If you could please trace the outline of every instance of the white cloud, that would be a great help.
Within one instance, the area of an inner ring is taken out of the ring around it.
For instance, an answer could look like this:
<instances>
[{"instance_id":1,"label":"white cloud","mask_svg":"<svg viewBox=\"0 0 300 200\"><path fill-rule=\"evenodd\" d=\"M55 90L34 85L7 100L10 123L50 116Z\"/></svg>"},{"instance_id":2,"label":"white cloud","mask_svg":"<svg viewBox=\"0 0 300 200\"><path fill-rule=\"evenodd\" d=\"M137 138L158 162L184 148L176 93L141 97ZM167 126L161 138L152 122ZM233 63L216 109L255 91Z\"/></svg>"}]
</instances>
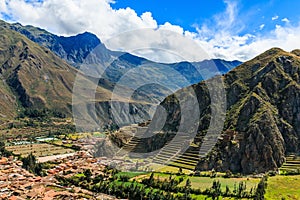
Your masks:
<instances>
[{"instance_id":1,"label":"white cloud","mask_svg":"<svg viewBox=\"0 0 300 200\"><path fill-rule=\"evenodd\" d=\"M278 19L280 17L276 15L277 16L274 16L271 18L272 20L273 21Z\"/></svg>"},{"instance_id":2,"label":"white cloud","mask_svg":"<svg viewBox=\"0 0 300 200\"><path fill-rule=\"evenodd\" d=\"M0 0L0 11L3 12L7 12L7 8L5 0Z\"/></svg>"},{"instance_id":3,"label":"white cloud","mask_svg":"<svg viewBox=\"0 0 300 200\"><path fill-rule=\"evenodd\" d=\"M182 27L175 25L173 25L168 22L167 22L164 24L159 26L160 29L167 30L175 32L179 34L184 34L184 29Z\"/></svg>"},{"instance_id":4,"label":"white cloud","mask_svg":"<svg viewBox=\"0 0 300 200\"><path fill-rule=\"evenodd\" d=\"M284 18L280 21L288 23L290 22L288 18Z\"/></svg>"},{"instance_id":5,"label":"white cloud","mask_svg":"<svg viewBox=\"0 0 300 200\"><path fill-rule=\"evenodd\" d=\"M79 0L46 0L43 2L27 2L24 0L6 0L9 9L9 13L12 17L14 19L24 24L32 24L44 28L57 34L68 35L74 34L88 30L98 34L103 40L123 31L141 28L157 28L157 23L149 12L145 12L139 17L136 12L130 8L114 10L109 4L113 2L109 0L91 0L87 1Z\"/></svg>"},{"instance_id":6,"label":"white cloud","mask_svg":"<svg viewBox=\"0 0 300 200\"><path fill-rule=\"evenodd\" d=\"M150 28L158 31L161 30L169 30L183 36L185 33L182 27L174 25L168 22L161 25L158 25L156 20L152 17L152 12L146 12L139 16L137 14L132 8L116 9L112 9L110 4L114 2L110 0L91 0L87 1L81 0L46 0L42 2L27 2L24 0L6 0L10 11L1 8L1 11L10 15L15 20L25 25L29 24L40 27L60 35L72 35L80 32L89 31L97 34L102 41L110 40L111 38L115 38L125 32L130 32L136 30L140 30ZM160 45L160 48L164 49L160 42L161 40L166 49L170 47L179 49L179 53L183 44L175 40L171 40L162 34L155 34L147 37L146 35L138 34L129 38L121 38L125 41L118 41L121 46L115 47L119 50L123 50L143 56L156 61L173 62L183 60L177 56L174 56L174 52L169 55L165 52L158 55L151 47ZM143 47L148 46L148 50L139 51L132 49L131 44L139 44ZM189 57L191 59L198 60L204 58L194 55Z\"/></svg>"},{"instance_id":7,"label":"white cloud","mask_svg":"<svg viewBox=\"0 0 300 200\"><path fill-rule=\"evenodd\" d=\"M225 12L219 14L215 17L213 22L202 24L200 28L197 27L198 34L195 38L196 41L209 52L212 57L222 58L228 60L236 60L246 61L267 50L273 47L279 47L289 51L300 47L300 38L299 34L300 28L300 24L294 27L288 26L281 27L277 25L273 31L267 32L262 36L259 34L254 35L249 33L244 34L240 34L241 30L245 27L238 13L238 7L235 1L225 1L227 4L227 8ZM260 31L265 27L265 24L260 24ZM278 15L271 18L274 20L278 19ZM229 23L226 24L218 21L223 20Z\"/></svg>"},{"instance_id":8,"label":"white cloud","mask_svg":"<svg viewBox=\"0 0 300 200\"><path fill-rule=\"evenodd\" d=\"M265 27L265 24L261 24L259 27L260 31L261 30Z\"/></svg>"},{"instance_id":9,"label":"white cloud","mask_svg":"<svg viewBox=\"0 0 300 200\"><path fill-rule=\"evenodd\" d=\"M172 31L181 36L191 39L202 47L210 56L229 60L233 60L237 59L243 61L247 60L268 49L275 46L288 50L299 48L300 37L298 33L300 32L300 25L293 27L288 23L283 26L278 26L272 31L263 36L243 32L247 26L243 18L241 18L237 1L225 0L226 8L223 12L216 15L211 19L202 24L194 25L196 32L185 31L182 27L167 22L160 24L155 20L150 12L146 12L139 16L132 8L114 9L110 6L113 0L91 0L87 1L83 0L45 0L42 2L35 0L28 1L24 0L0 0L0 13L11 16L12 19L25 25L29 24L43 28L60 35L72 35L80 32L89 31L97 34L102 41L118 37L121 33L149 28L155 31L147 36L142 34L137 34L119 42L120 46L113 48L128 50L137 55L144 56L150 59L158 61L172 62L187 58L191 61L195 61L203 59L203 55L199 55L182 42L178 42L177 38L164 35L162 30L167 30ZM184 58L180 58L180 53L183 48L192 52ZM174 52L168 53L155 50L155 46L162 49L174 48ZM261 30L266 26L262 23L259 28ZM271 20L276 20L280 16L274 16ZM287 17L280 21L288 22ZM140 45L143 49L136 48Z\"/></svg>"}]
</instances>

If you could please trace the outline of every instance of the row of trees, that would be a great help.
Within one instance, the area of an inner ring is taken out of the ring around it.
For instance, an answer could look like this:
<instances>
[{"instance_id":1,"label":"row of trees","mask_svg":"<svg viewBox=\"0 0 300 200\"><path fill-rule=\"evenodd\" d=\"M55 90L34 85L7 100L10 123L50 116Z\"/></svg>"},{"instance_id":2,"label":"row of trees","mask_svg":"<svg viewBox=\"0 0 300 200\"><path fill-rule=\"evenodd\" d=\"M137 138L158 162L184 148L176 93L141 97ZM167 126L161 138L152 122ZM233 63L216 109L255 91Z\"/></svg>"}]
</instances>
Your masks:
<instances>
[{"instance_id":1,"label":"row of trees","mask_svg":"<svg viewBox=\"0 0 300 200\"><path fill-rule=\"evenodd\" d=\"M247 187L245 182L240 182L238 185L234 184L234 190L233 188L232 192L228 186L226 186L226 190L223 192L221 189L221 183L217 180L213 181L211 188L208 188L204 190L191 188L191 183L190 179L187 179L184 187L181 187L177 185L183 181L183 176L178 179L172 177L172 175L171 174L167 181L162 181L158 179L154 179L154 174L152 173L148 179L144 179L142 180L142 184L146 185L149 187L156 188L169 192L179 193L183 193L186 196L190 196L188 195L193 194L200 195L200 194L209 196L213 198L214 199L216 199L221 196L225 197L242 198L254 198L256 189L252 187L248 192Z\"/></svg>"},{"instance_id":2,"label":"row of trees","mask_svg":"<svg viewBox=\"0 0 300 200\"><path fill-rule=\"evenodd\" d=\"M41 119L53 117L60 118L66 118L66 115L63 113L57 110L53 110L45 108L41 109L27 108L20 112L18 117L21 118L27 117L32 118L37 118Z\"/></svg>"},{"instance_id":3,"label":"row of trees","mask_svg":"<svg viewBox=\"0 0 300 200\"><path fill-rule=\"evenodd\" d=\"M207 188L203 190L192 188L190 179L186 179L184 186L178 186L184 180L183 176L179 177L170 175L168 179L163 179L155 178L154 173L151 174L149 178L145 178L140 182L130 181L130 177L124 175L118 176L118 171L110 169L106 169L104 174L92 178L92 174L88 169L83 172L84 176L74 176L67 179L63 177L57 177L61 184L67 186L76 185L95 192L105 193L110 195L114 195L119 198L142 199L192 199L191 195L205 195L214 199L219 199L219 197L246 198L253 198L259 200L263 199L266 185L266 178L262 179L257 188L252 188L248 190L245 182L241 182L237 185L235 184L232 192L227 185L225 191L221 191L221 183L217 180L213 181L211 188Z\"/></svg>"},{"instance_id":4,"label":"row of trees","mask_svg":"<svg viewBox=\"0 0 300 200\"><path fill-rule=\"evenodd\" d=\"M60 177L62 176L56 176L56 179L60 181L60 185L69 186L75 185L98 193L103 193L116 196L118 198L140 199L163 200L174 200L180 199L178 195L172 194L172 193L157 189L149 188L145 185L142 184L135 181L129 182L129 177L125 175L118 176L118 171L114 169L109 169L104 170L105 173L92 178L92 174L90 170L85 170L83 173L84 176L74 176L70 178ZM182 199L183 195L180 195L181 199Z\"/></svg>"}]
</instances>

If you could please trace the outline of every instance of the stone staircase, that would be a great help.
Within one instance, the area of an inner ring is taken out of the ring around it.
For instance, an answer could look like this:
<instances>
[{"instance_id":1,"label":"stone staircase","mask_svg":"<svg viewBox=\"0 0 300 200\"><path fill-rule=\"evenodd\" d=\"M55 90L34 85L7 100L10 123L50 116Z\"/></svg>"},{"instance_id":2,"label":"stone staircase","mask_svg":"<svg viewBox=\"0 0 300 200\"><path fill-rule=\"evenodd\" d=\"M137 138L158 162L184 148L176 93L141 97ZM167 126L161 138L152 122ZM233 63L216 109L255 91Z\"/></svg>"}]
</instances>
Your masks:
<instances>
[{"instance_id":1,"label":"stone staircase","mask_svg":"<svg viewBox=\"0 0 300 200\"><path fill-rule=\"evenodd\" d=\"M130 125L132 126L121 127L123 128L118 131L129 133L133 134L129 142L122 147L116 154L117 157L128 155L129 156L133 156L144 151L144 150L143 146L145 142L143 139L145 131L146 133L147 127L143 127L138 125L133 125L135 126ZM137 152L135 154L131 153L133 152Z\"/></svg>"},{"instance_id":2,"label":"stone staircase","mask_svg":"<svg viewBox=\"0 0 300 200\"><path fill-rule=\"evenodd\" d=\"M167 143L166 144L158 153L153 159L152 162L154 163L168 165L178 158L180 155L184 153L185 149L188 148L193 138L192 139L189 135L182 133L177 133L172 140ZM184 148L185 145L186 148Z\"/></svg>"},{"instance_id":3,"label":"stone staircase","mask_svg":"<svg viewBox=\"0 0 300 200\"><path fill-rule=\"evenodd\" d=\"M211 150L215 145L217 140L218 140L218 136L212 134L205 136L197 134L194 138L189 138L188 136L184 136L184 133L183 135L178 137L178 141L175 142L175 146L165 147L154 157L153 162L155 163L162 164L179 168L191 170L195 170L196 167L200 159L200 158L205 157L207 153L209 153ZM187 149L183 152L179 150L183 143L189 141L189 145ZM195 141L201 141L201 144L199 145L192 143L193 139ZM175 147L178 143L177 150Z\"/></svg>"},{"instance_id":4,"label":"stone staircase","mask_svg":"<svg viewBox=\"0 0 300 200\"><path fill-rule=\"evenodd\" d=\"M194 138L190 138L189 136L183 135L178 137L178 141L175 142L175 144L178 144L177 149L173 147L173 152L169 151L170 148L165 147L154 157L153 162L155 163L162 164L175 167L184 169L193 170L195 169L200 158L199 152L200 150L200 146L191 143L194 139L201 140L203 139L203 137L198 135ZM180 149L182 146L184 142L188 142L188 146L186 150L182 152Z\"/></svg>"},{"instance_id":5,"label":"stone staircase","mask_svg":"<svg viewBox=\"0 0 300 200\"><path fill-rule=\"evenodd\" d=\"M160 149L156 155L151 156L147 157L142 157L143 153L147 153L145 149L147 145L147 140L143 139L147 130L147 126L129 126L122 129L121 131L130 131L132 134L130 141L121 148L116 154L116 156L128 156L131 158L146 158L150 159L152 163L171 166L179 168L191 170L195 170L200 158L205 156L212 148L215 145L217 138L215 135L211 134L204 137L203 135L196 135L195 137L191 137L189 134L183 133L168 133L174 135L171 140L166 143L163 148ZM197 141L202 145L197 145L192 141Z\"/></svg>"}]
</instances>

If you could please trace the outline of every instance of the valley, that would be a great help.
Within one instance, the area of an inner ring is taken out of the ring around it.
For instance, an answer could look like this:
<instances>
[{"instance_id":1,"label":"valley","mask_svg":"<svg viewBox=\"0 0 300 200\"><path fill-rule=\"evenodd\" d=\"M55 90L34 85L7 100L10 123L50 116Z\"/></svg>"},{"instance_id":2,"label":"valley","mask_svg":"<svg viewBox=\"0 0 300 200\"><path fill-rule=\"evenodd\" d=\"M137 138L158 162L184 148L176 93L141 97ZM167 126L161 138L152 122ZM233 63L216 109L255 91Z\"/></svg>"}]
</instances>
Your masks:
<instances>
[{"instance_id":1,"label":"valley","mask_svg":"<svg viewBox=\"0 0 300 200\"><path fill-rule=\"evenodd\" d=\"M300 170L300 50L286 51L279 48L272 48L244 63L219 59L204 60L199 62L157 63L125 52L109 50L94 34L86 32L75 36L58 36L37 27L0 21L0 199L168 199L300 199L298 185ZM136 72L141 69L146 71L142 75Z\"/></svg>"}]
</instances>

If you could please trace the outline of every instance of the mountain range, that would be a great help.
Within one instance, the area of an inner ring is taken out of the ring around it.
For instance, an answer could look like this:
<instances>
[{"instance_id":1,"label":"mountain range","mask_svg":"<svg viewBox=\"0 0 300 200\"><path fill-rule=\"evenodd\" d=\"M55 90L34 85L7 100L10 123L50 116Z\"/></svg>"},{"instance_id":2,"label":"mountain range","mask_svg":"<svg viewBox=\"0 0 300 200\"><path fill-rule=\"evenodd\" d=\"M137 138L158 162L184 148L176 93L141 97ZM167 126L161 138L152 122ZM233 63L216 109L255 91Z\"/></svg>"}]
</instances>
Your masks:
<instances>
[{"instance_id":1,"label":"mountain range","mask_svg":"<svg viewBox=\"0 0 300 200\"><path fill-rule=\"evenodd\" d=\"M1 109L3 118L10 118L16 116L18 110L25 108L46 108L58 110L70 116L72 113L72 91L77 74L79 73L92 83L98 85L96 93L96 105L97 115L104 124L110 121L114 122L110 113L109 102L116 85L121 87L125 91L133 95L125 98L114 94L118 101L125 103L129 101L135 104L131 109L136 110L136 116L118 120L127 124L139 122L149 119L153 113L153 109L150 114L149 108L154 104L160 103L165 97L179 89L203 80L203 72L207 78L216 74L224 73L240 64L240 61L208 60L196 63L183 62L179 63L169 64L156 63L140 57L135 56L125 52L112 51L106 48L104 44L94 35L87 32L71 37L58 36L36 27L30 26L23 26L18 23L11 24L1 21L2 39L1 76L4 85L2 90L8 100L14 103L6 106L6 101ZM86 65L88 69L97 66L94 70L100 72L98 77L91 77L86 72ZM92 121L96 120L96 116L90 117L91 113L85 113L83 118L88 118ZM94 101L87 101L85 107L87 108L94 104ZM143 68L143 74L137 73L131 73ZM144 86L135 89L135 86L150 82ZM125 77L131 81L120 81ZM107 62L110 63L107 67L102 64ZM94 63L95 60L100 61L100 63ZM159 73L163 69L165 73ZM214 71L212 65L216 66ZM179 79L176 75L183 77Z\"/></svg>"},{"instance_id":2,"label":"mountain range","mask_svg":"<svg viewBox=\"0 0 300 200\"><path fill-rule=\"evenodd\" d=\"M244 63L237 61L226 61L218 59L195 62L183 62L170 64L156 63L148 60L125 52L111 51L94 35L88 32L69 37L57 36L42 29L31 26L23 26L18 23L10 24L0 20L0 122L16 118L23 109L48 109L63 113L68 116L77 113L75 122L82 125L82 129L102 127L112 124L123 125L146 121L154 114L153 123L161 125L162 119L159 115L165 114L165 123L162 130L165 135L180 131L180 123L190 121L181 115L184 110L192 111L199 110L199 116L186 127L192 129L196 127L196 135L193 140L194 148L201 152L201 146L212 138L207 137L209 131L219 134L211 149L199 159L196 169L201 170L207 170L216 169L222 171L230 170L234 172L247 173L257 173L272 170L277 170L285 160L285 155L300 151L300 49L288 52L278 48L273 48ZM210 90L209 85L216 80L222 80L226 99L220 107L212 105L213 99L221 95ZM163 145L170 142L170 137L155 137L145 138L149 149L154 143ZM190 96L196 95L197 102L182 108L179 99ZM222 115L225 120L220 135L216 127L209 129L210 121L217 122L222 122ZM121 111L114 116L111 102L112 98ZM156 104L160 104L155 113L152 109ZM121 108L129 104L129 112ZM214 110L219 111L218 115L212 115ZM78 94L74 99L74 87ZM204 77L211 78L203 81ZM221 112L224 105L225 111ZM131 96L123 95L127 93Z\"/></svg>"}]
</instances>

